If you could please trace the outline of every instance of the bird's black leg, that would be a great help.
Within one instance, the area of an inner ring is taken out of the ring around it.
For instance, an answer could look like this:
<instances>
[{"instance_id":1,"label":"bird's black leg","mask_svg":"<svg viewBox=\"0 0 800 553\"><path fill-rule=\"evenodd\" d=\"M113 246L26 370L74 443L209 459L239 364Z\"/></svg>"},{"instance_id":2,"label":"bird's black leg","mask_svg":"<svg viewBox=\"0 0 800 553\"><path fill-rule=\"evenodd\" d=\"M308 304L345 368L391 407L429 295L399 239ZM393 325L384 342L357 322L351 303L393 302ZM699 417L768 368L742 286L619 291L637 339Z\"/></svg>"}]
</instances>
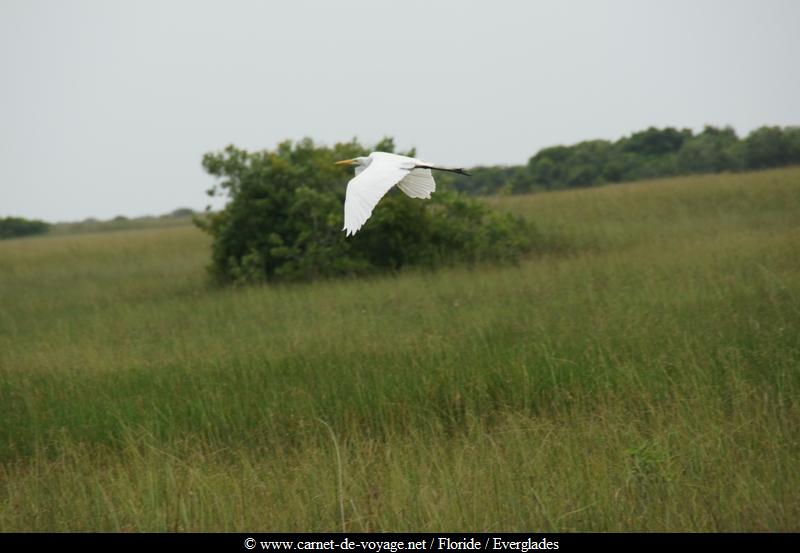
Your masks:
<instances>
[{"instance_id":1,"label":"bird's black leg","mask_svg":"<svg viewBox=\"0 0 800 553\"><path fill-rule=\"evenodd\" d=\"M438 167L427 165L416 165L415 168L425 168L433 170L441 171L450 172L467 176L472 176L462 168L446 168Z\"/></svg>"}]
</instances>

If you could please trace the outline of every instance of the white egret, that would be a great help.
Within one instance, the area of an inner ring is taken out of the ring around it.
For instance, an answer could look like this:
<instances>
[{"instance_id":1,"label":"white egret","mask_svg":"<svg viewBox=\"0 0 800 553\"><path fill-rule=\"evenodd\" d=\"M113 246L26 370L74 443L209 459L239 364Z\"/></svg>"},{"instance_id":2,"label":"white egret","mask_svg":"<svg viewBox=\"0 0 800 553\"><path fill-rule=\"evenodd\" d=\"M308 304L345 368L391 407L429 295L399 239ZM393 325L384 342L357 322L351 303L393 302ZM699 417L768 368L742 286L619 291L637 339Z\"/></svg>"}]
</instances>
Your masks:
<instances>
[{"instance_id":1,"label":"white egret","mask_svg":"<svg viewBox=\"0 0 800 553\"><path fill-rule=\"evenodd\" d=\"M467 175L464 169L440 167L415 158L384 152L373 152L367 157L360 157L335 162L339 165L355 165L355 177L348 182L344 207L344 230L348 236L355 234L371 216L373 210L382 197L395 185L412 198L429 199L435 190L435 182L430 170L447 171Z\"/></svg>"}]
</instances>

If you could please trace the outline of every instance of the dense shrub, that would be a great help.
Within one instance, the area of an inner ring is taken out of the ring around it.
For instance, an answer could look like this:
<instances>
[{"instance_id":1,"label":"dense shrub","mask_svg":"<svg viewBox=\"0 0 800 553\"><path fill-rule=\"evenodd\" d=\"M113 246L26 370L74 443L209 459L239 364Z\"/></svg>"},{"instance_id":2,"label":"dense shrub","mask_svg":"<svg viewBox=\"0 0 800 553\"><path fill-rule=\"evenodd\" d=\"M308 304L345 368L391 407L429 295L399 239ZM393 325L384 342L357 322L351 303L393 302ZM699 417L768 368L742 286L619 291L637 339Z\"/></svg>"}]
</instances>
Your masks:
<instances>
[{"instance_id":1,"label":"dense shrub","mask_svg":"<svg viewBox=\"0 0 800 553\"><path fill-rule=\"evenodd\" d=\"M13 217L7 217L5 218L0 218L0 239L4 239L20 237L44 233L48 231L50 227L48 223L38 220L28 220L23 218Z\"/></svg>"},{"instance_id":2,"label":"dense shrub","mask_svg":"<svg viewBox=\"0 0 800 553\"><path fill-rule=\"evenodd\" d=\"M358 234L347 239L343 231L343 205L347 182L353 176L352 169L335 166L334 161L368 154L368 150L356 142L338 144L330 148L318 146L308 139L296 143L284 142L273 151L248 152L230 145L222 151L205 155L202 166L219 181L209 191L209 195L228 195L229 201L224 209L195 219L198 225L213 237L211 272L219 282L254 282L268 280L308 280L321 277L391 271L410 266L433 268L443 265L500 260L513 261L532 244L532 227L520 218L493 212L484 204L451 191L438 190L431 200L410 199L395 187L376 207L371 218ZM384 140L373 148L380 151L394 151L392 140Z\"/></svg>"}]
</instances>

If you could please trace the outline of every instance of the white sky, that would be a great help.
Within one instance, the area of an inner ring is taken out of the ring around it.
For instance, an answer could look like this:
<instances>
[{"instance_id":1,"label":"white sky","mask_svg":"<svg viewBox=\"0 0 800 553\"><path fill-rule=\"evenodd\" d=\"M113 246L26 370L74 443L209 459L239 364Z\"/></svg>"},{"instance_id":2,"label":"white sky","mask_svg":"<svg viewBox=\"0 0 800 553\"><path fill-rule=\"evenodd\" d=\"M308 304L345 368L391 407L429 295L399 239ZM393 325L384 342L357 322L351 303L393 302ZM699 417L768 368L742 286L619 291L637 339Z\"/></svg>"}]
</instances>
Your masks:
<instances>
[{"instance_id":1,"label":"white sky","mask_svg":"<svg viewBox=\"0 0 800 553\"><path fill-rule=\"evenodd\" d=\"M399 148L417 147L420 158L460 166L524 162L541 147L596 138L614 139L652 125L700 128L705 124L732 125L741 136L760 125L800 125L800 3L792 0L548 1L302 1L0 0L0 214L61 221L164 213L183 206L201 209L209 202L204 192L214 181L200 168L201 155L231 143L250 149L273 148L281 139L309 137L328 144L356 137L369 145L386 135L395 137Z\"/></svg>"}]
</instances>

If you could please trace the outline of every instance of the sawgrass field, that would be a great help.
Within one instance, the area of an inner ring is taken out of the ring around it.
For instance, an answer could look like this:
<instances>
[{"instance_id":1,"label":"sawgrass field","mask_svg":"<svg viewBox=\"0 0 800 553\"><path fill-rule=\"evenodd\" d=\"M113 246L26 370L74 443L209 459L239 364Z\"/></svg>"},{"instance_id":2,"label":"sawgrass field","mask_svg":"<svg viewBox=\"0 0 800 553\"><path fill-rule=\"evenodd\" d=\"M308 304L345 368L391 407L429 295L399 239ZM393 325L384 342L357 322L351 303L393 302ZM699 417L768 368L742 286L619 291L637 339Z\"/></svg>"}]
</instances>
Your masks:
<instances>
[{"instance_id":1,"label":"sawgrass field","mask_svg":"<svg viewBox=\"0 0 800 553\"><path fill-rule=\"evenodd\" d=\"M48 236L0 242L0 531L768 531L800 531L800 167L751 173L691 177L486 200L498 208L524 215L535 223L538 247L518 265L465 267L293 285L217 288L208 283L209 238L191 225Z\"/></svg>"}]
</instances>

